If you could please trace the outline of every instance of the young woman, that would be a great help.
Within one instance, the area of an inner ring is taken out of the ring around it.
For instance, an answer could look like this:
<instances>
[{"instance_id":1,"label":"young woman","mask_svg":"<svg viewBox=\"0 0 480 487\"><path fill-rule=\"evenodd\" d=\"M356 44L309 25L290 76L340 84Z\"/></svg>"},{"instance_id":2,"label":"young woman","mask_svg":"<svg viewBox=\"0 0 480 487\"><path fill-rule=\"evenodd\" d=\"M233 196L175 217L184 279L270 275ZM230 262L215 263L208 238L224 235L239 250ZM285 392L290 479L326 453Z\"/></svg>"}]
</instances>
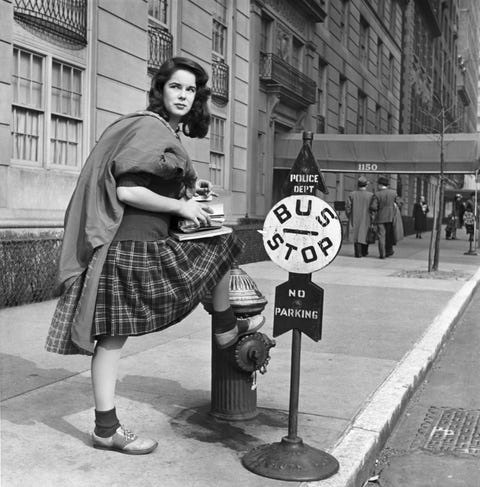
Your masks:
<instances>
[{"instance_id":1,"label":"young woman","mask_svg":"<svg viewBox=\"0 0 480 487\"><path fill-rule=\"evenodd\" d=\"M196 194L209 195L212 185L206 180L198 180L192 164L179 139L179 131L190 137L205 137L211 119L207 104L210 91L207 86L208 76L200 65L190 59L177 57L163 64L152 80L147 110L122 117L107 128L93 149L82 170L65 216L65 229L59 265L59 278L64 290L56 308L47 339L46 350L63 354L92 354L91 370L95 412L95 429L92 435L94 447L132 454L148 454L158 446L156 440L139 437L121 426L115 410L115 387L121 350L128 336L141 335L167 328L186 317L208 292L212 293L214 338L218 347L226 348L234 344L240 336L257 330L265 323L262 315L240 320L235 317L229 303L229 268L244 245L232 234L197 240L178 242L168 235L171 220L177 216L203 225L209 222L210 207L193 199Z\"/></svg>"}]
</instances>

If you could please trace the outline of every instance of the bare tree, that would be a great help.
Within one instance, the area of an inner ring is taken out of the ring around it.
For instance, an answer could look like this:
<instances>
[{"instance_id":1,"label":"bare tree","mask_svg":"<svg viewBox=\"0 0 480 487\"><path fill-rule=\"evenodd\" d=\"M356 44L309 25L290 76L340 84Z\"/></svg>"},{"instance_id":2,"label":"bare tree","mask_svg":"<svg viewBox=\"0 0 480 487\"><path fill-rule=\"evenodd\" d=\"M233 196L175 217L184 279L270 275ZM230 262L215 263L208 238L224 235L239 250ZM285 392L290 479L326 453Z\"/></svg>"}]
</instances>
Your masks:
<instances>
[{"instance_id":1,"label":"bare tree","mask_svg":"<svg viewBox=\"0 0 480 487\"><path fill-rule=\"evenodd\" d=\"M451 114L454 110L456 106L445 107L444 101L443 82L440 97L433 95L433 106L439 109L434 114L434 109L427 114L433 122L432 137L436 137L439 143L440 149L439 172L439 183L437 187L434 201L433 216L434 214L433 226L430 238L428 261L428 272L437 271L439 267L442 214L444 203L445 186L446 178L444 173L445 163L445 149L446 147L445 136L458 122L460 118L453 120Z\"/></svg>"}]
</instances>

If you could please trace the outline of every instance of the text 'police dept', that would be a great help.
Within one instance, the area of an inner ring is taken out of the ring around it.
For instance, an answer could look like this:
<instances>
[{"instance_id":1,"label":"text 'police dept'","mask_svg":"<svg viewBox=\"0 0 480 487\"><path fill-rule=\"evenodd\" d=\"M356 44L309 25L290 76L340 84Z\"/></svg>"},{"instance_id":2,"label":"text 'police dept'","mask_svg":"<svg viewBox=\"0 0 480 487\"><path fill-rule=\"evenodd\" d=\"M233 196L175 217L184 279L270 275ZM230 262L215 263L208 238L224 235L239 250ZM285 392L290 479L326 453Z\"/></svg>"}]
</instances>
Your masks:
<instances>
[{"instance_id":1,"label":"text 'police dept'","mask_svg":"<svg viewBox=\"0 0 480 487\"><path fill-rule=\"evenodd\" d=\"M292 188L294 193L305 193L303 192L313 193L314 188L318 185L318 174L290 174L290 182L297 183L312 183L307 185L296 185Z\"/></svg>"}]
</instances>

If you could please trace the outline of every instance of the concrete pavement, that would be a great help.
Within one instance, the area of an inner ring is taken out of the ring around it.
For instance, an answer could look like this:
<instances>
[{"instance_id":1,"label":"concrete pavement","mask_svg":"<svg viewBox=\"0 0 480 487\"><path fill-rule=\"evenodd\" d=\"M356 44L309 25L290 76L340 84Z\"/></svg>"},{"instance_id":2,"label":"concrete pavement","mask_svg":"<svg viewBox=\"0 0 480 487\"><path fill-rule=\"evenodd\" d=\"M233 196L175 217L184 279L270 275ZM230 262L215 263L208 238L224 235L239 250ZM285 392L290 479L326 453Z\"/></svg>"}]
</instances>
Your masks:
<instances>
[{"instance_id":1,"label":"concrete pavement","mask_svg":"<svg viewBox=\"0 0 480 487\"><path fill-rule=\"evenodd\" d=\"M266 374L258 378L258 416L251 421L220 422L208 415L210 396L210 318L201 306L181 323L161 333L130 339L124 349L117 391L119 418L127 428L159 439L159 447L151 455L136 457L92 449L89 434L93 426L93 407L90 386L89 357L62 357L44 352L44 340L56 301L52 301L0 310L0 350L2 358L2 486L91 486L217 487L292 485L331 487L362 486L370 466L408 398L428 368L480 279L480 256L464 255L469 244L460 230L461 240L441 241L440 272L434 279L413 272L427 269L428 233L421 239L407 237L399 243L394 256L380 261L377 250L371 246L369 258L354 259L352 244L344 244L334 263L311 276L325 291L322 341L314 342L304 336L302 344L298 433L308 445L332 453L340 463L339 473L327 480L307 483L278 481L254 475L241 465L241 456L255 446L280 441L288 432L291 333L277 337ZM287 272L267 261L242 266L267 298L265 333L271 337L275 286L288 280Z\"/></svg>"}]
</instances>

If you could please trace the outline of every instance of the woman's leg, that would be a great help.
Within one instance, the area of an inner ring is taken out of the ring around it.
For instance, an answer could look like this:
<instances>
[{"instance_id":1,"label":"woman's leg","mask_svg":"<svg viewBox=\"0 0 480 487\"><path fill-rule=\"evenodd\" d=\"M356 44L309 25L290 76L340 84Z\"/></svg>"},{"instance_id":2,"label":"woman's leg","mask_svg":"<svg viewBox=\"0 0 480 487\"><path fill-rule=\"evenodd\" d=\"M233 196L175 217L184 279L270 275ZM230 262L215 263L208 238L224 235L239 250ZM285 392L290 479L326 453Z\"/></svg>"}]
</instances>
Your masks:
<instances>
[{"instance_id":1,"label":"woman's leg","mask_svg":"<svg viewBox=\"0 0 480 487\"><path fill-rule=\"evenodd\" d=\"M241 319L236 317L230 304L230 271L228 271L217 284L212 292L212 305L213 309L212 316L212 325L217 345L220 348L227 348L233 345L237 341L239 337L256 331L263 326L265 319L263 316L259 315Z\"/></svg>"},{"instance_id":2,"label":"woman's leg","mask_svg":"<svg viewBox=\"0 0 480 487\"><path fill-rule=\"evenodd\" d=\"M115 390L117 379L118 367L122 348L128 337L114 336L106 336L98 340L92 360L91 369L93 392L95 404L95 420L96 426L93 435L93 444L95 448L116 451L128 454L140 455L152 452L158 445L157 441L147 438L141 438L121 426L116 414L115 403Z\"/></svg>"},{"instance_id":3,"label":"woman's leg","mask_svg":"<svg viewBox=\"0 0 480 487\"><path fill-rule=\"evenodd\" d=\"M230 271L228 271L222 278L213 290L212 295L212 306L215 311L224 311L230 307L229 295L230 277Z\"/></svg>"},{"instance_id":4,"label":"woman's leg","mask_svg":"<svg viewBox=\"0 0 480 487\"><path fill-rule=\"evenodd\" d=\"M96 346L91 365L91 371L93 391L95 406L96 411L107 411L115 408L115 388L116 386L118 367L122 348L128 337L116 336L105 336L98 341Z\"/></svg>"}]
</instances>

